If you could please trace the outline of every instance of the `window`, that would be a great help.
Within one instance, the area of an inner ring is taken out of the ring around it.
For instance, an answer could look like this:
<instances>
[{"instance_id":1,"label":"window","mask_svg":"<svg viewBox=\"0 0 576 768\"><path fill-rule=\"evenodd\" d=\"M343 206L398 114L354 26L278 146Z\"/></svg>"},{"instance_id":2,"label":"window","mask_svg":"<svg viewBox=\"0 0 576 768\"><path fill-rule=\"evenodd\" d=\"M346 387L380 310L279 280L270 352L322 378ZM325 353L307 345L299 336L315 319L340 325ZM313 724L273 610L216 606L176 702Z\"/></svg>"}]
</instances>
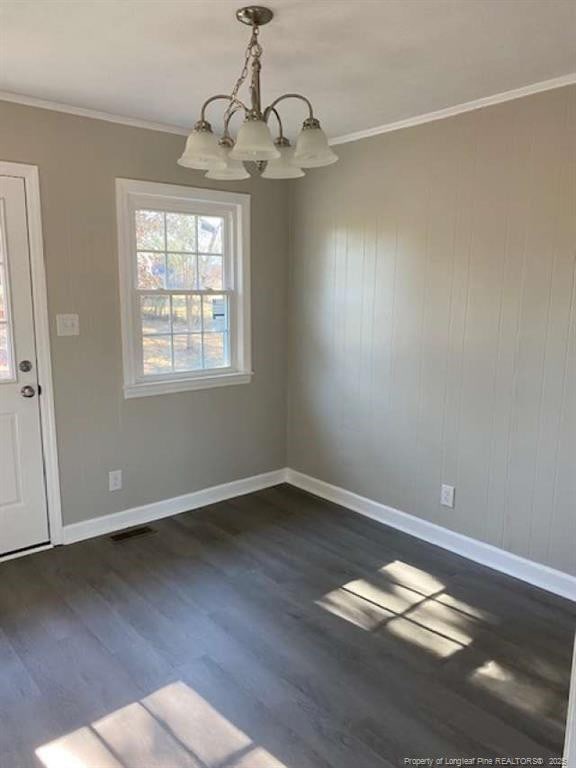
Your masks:
<instances>
[{"instance_id":1,"label":"window","mask_svg":"<svg viewBox=\"0 0 576 768\"><path fill-rule=\"evenodd\" d=\"M4 214L4 209L0 203L0 382L13 381L15 378L13 354L13 345L11 321L9 301L10 295L8 281L8 268L6 254Z\"/></svg>"},{"instance_id":2,"label":"window","mask_svg":"<svg viewBox=\"0 0 576 768\"><path fill-rule=\"evenodd\" d=\"M117 188L124 366L124 391L126 398L250 382L249 255L249 195L118 179Z\"/></svg>"}]
</instances>

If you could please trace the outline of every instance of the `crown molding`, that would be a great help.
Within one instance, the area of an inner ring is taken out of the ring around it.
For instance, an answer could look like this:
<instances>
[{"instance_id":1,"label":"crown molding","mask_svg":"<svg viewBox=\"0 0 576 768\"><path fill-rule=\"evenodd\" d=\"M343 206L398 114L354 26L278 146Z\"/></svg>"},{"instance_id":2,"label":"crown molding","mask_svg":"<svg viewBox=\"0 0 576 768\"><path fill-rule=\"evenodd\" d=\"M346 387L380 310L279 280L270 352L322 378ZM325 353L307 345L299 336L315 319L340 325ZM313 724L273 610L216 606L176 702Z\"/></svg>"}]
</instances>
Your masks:
<instances>
[{"instance_id":1,"label":"crown molding","mask_svg":"<svg viewBox=\"0 0 576 768\"><path fill-rule=\"evenodd\" d=\"M114 114L42 99L0 90L0 101L10 102L27 106L56 111L82 117L110 122L123 125L185 136L189 134L190 130L182 127Z\"/></svg>"},{"instance_id":2,"label":"crown molding","mask_svg":"<svg viewBox=\"0 0 576 768\"><path fill-rule=\"evenodd\" d=\"M566 86L576 84L576 72L493 95L474 100L450 107L367 129L354 132L330 139L329 144L334 145L348 143L379 135L385 133L399 130L430 122L444 119L464 113L475 110Z\"/></svg>"},{"instance_id":3,"label":"crown molding","mask_svg":"<svg viewBox=\"0 0 576 768\"><path fill-rule=\"evenodd\" d=\"M464 113L542 92L576 84L576 72L515 89L412 117L339 136L328 140L331 145L343 144L447 118ZM99 111L48 100L39 99L21 94L0 90L0 100L38 108L61 112L87 118L101 120L118 124L186 136L191 131L183 127Z\"/></svg>"}]
</instances>

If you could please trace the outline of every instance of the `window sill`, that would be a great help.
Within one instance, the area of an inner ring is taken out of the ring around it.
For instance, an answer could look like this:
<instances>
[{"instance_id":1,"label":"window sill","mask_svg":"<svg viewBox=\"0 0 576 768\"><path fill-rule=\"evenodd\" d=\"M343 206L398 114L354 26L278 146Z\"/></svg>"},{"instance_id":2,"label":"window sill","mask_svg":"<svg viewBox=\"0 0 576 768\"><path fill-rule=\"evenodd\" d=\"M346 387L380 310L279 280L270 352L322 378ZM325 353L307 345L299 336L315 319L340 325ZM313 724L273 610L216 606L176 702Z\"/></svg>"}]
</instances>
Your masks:
<instances>
[{"instance_id":1,"label":"window sill","mask_svg":"<svg viewBox=\"0 0 576 768\"><path fill-rule=\"evenodd\" d=\"M208 389L225 386L244 384L249 384L254 373L250 372L235 372L177 380L147 382L124 385L124 398L128 399L188 391Z\"/></svg>"}]
</instances>

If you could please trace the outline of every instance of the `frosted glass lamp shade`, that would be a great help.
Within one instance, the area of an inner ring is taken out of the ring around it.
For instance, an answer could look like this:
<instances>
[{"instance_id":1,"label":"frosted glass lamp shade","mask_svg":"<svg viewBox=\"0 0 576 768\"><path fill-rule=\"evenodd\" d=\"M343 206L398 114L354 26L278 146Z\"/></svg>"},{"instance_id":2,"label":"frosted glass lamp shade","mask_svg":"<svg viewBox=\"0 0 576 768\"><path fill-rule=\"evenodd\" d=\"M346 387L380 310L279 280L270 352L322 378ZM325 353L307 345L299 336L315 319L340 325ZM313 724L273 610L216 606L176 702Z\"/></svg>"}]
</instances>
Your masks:
<instances>
[{"instance_id":1,"label":"frosted glass lamp shade","mask_svg":"<svg viewBox=\"0 0 576 768\"><path fill-rule=\"evenodd\" d=\"M230 146L222 145L219 146L222 165L213 167L206 173L206 178L216 180L244 180L250 178L250 174L246 170L241 161L230 158Z\"/></svg>"},{"instance_id":2,"label":"frosted glass lamp shade","mask_svg":"<svg viewBox=\"0 0 576 768\"><path fill-rule=\"evenodd\" d=\"M319 125L311 125L309 126L305 123L298 137L294 155L294 162L302 168L309 168L326 166L336 162L338 157L329 146L327 138L324 132Z\"/></svg>"},{"instance_id":3,"label":"frosted glass lamp shade","mask_svg":"<svg viewBox=\"0 0 576 768\"><path fill-rule=\"evenodd\" d=\"M294 155L294 150L286 141L286 144L279 144L277 140L275 143L279 150L280 154L279 158L268 161L265 169L262 174L262 178L273 179L290 179L303 177L305 175L304 171L294 163L293 157Z\"/></svg>"},{"instance_id":4,"label":"frosted glass lamp shade","mask_svg":"<svg viewBox=\"0 0 576 768\"><path fill-rule=\"evenodd\" d=\"M257 119L247 119L240 128L234 148L230 151L230 158L234 160L247 161L266 161L276 159L280 157L280 153L274 145L271 133L267 125L263 120Z\"/></svg>"},{"instance_id":5,"label":"frosted glass lamp shade","mask_svg":"<svg viewBox=\"0 0 576 768\"><path fill-rule=\"evenodd\" d=\"M220 150L216 137L212 132L208 123L204 123L201 127L196 126L187 139L185 149L182 155L178 161L178 164L184 167L205 170L211 169L215 166L223 167L223 162L220 155Z\"/></svg>"}]
</instances>

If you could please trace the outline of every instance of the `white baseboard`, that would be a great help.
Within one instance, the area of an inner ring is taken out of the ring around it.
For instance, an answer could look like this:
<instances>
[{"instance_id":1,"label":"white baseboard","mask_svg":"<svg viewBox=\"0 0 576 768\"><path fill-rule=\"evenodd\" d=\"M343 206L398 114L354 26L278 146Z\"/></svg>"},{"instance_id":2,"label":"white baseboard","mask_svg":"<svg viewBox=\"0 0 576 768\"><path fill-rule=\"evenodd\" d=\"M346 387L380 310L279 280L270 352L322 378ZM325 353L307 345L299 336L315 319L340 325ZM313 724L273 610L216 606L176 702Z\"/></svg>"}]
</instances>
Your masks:
<instances>
[{"instance_id":1,"label":"white baseboard","mask_svg":"<svg viewBox=\"0 0 576 768\"><path fill-rule=\"evenodd\" d=\"M576 577L570 575L450 530L289 468L278 470L234 481L169 499L76 523L63 526L63 543L67 544L114 532L250 493L285 482L389 526L484 565L576 602Z\"/></svg>"},{"instance_id":2,"label":"white baseboard","mask_svg":"<svg viewBox=\"0 0 576 768\"><path fill-rule=\"evenodd\" d=\"M285 482L287 470L282 469L234 481L176 497L80 522L63 526L63 543L68 544L110 533L130 527L145 524L163 518L253 492Z\"/></svg>"},{"instance_id":3,"label":"white baseboard","mask_svg":"<svg viewBox=\"0 0 576 768\"><path fill-rule=\"evenodd\" d=\"M387 525L479 563L576 602L576 577L524 558L486 543L468 537L414 516L312 477L292 469L286 469L285 481L299 488Z\"/></svg>"}]
</instances>

